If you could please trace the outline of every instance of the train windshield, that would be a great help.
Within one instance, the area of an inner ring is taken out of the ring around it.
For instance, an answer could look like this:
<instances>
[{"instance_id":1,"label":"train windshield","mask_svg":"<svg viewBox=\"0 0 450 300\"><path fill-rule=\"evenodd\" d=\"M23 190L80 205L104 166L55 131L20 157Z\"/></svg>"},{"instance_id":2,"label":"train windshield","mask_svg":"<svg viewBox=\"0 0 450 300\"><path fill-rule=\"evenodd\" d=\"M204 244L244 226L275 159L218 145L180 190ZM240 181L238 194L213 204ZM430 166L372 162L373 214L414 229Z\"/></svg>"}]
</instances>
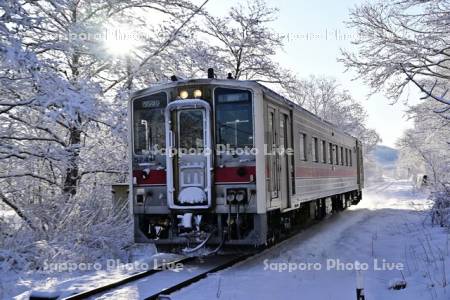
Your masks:
<instances>
[{"instance_id":1,"label":"train windshield","mask_svg":"<svg viewBox=\"0 0 450 300\"><path fill-rule=\"evenodd\" d=\"M160 149L165 146L165 123L164 112L167 102L167 97L166 93L158 93L148 96L138 98L133 101L133 116L134 138L134 152L138 155L145 155L150 153L150 151Z\"/></svg>"},{"instance_id":2,"label":"train windshield","mask_svg":"<svg viewBox=\"0 0 450 300\"><path fill-rule=\"evenodd\" d=\"M195 110L184 110L180 111L179 116L179 122L180 126L179 133L179 142L180 148L187 149L203 149L203 121L204 117L203 115L203 111L197 109Z\"/></svg>"},{"instance_id":3,"label":"train windshield","mask_svg":"<svg viewBox=\"0 0 450 300\"><path fill-rule=\"evenodd\" d=\"M216 124L216 143L219 144L237 148L253 147L253 125L252 102L252 95L250 91L245 90L218 88L214 92L215 98Z\"/></svg>"}]
</instances>

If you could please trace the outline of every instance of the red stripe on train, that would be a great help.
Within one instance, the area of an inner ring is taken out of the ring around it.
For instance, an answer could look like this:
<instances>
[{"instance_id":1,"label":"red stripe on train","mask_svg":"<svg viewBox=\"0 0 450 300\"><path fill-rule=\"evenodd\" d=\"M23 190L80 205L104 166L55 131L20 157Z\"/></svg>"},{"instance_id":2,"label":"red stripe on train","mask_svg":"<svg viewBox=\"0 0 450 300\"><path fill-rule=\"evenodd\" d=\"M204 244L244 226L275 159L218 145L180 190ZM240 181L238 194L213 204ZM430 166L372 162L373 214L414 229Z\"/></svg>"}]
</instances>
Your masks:
<instances>
[{"instance_id":1,"label":"red stripe on train","mask_svg":"<svg viewBox=\"0 0 450 300\"><path fill-rule=\"evenodd\" d=\"M255 180L256 170L255 166L243 166L239 167L231 167L215 168L214 172L215 176L215 183L239 183L250 182Z\"/></svg>"},{"instance_id":2,"label":"red stripe on train","mask_svg":"<svg viewBox=\"0 0 450 300\"><path fill-rule=\"evenodd\" d=\"M157 185L155 184L164 185L166 184L166 171L164 170L151 170L149 176L144 176L145 174L143 171L139 170L134 170L133 173L133 177L136 177L137 183L138 184L150 184Z\"/></svg>"},{"instance_id":3,"label":"red stripe on train","mask_svg":"<svg viewBox=\"0 0 450 300\"><path fill-rule=\"evenodd\" d=\"M357 176L357 173L355 168L338 167L334 170L327 168L302 167L297 167L296 170L296 177L299 178L309 178L314 177L312 178L329 177L352 177Z\"/></svg>"},{"instance_id":4,"label":"red stripe on train","mask_svg":"<svg viewBox=\"0 0 450 300\"><path fill-rule=\"evenodd\" d=\"M214 172L215 176L215 182L228 183L238 183L251 182L253 177L254 181L256 173L256 168L253 166L243 166L241 167L232 167L216 168ZM145 184L159 184L163 185L166 184L166 170L151 170L149 176L143 176L146 174L140 170L133 170L133 177L136 177L137 183L138 185Z\"/></svg>"}]
</instances>

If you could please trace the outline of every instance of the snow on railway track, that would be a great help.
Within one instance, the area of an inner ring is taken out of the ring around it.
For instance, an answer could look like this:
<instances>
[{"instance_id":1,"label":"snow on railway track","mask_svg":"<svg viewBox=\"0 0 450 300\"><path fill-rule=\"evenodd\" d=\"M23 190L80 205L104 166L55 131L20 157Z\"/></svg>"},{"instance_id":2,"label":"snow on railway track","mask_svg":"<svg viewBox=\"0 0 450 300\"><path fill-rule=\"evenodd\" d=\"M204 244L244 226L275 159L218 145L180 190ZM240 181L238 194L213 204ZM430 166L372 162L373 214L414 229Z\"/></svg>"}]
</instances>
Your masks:
<instances>
[{"instance_id":1,"label":"snow on railway track","mask_svg":"<svg viewBox=\"0 0 450 300\"><path fill-rule=\"evenodd\" d=\"M355 299L355 271L350 269L357 262L368 264L368 270L363 272L367 299L394 299L398 300L449 299L450 287L445 284L446 272L450 267L450 255L439 258L438 253L444 253L448 247L448 235L439 228L429 226L424 223L430 203L426 194L415 192L410 182L390 180L364 192L363 199L359 204L308 229L290 239L227 270L222 271L171 295L172 300L185 299L291 299L342 300ZM406 289L399 291L390 288L390 284L404 279L407 283ZM320 264L321 269L307 268L308 264ZM403 267L402 271L396 268L397 264ZM432 261L432 252L436 257L436 261Z\"/></svg>"},{"instance_id":2,"label":"snow on railway track","mask_svg":"<svg viewBox=\"0 0 450 300\"><path fill-rule=\"evenodd\" d=\"M205 277L210 274L231 266L249 257L254 252L246 253L210 256L202 257L186 257L179 259L165 261L154 268L125 277L119 280L102 285L92 289L69 295L65 291L57 292L33 292L30 296L30 300L54 299L69 300L94 299L144 299L149 300L156 299L163 294L169 294L189 285Z\"/></svg>"},{"instance_id":3,"label":"snow on railway track","mask_svg":"<svg viewBox=\"0 0 450 300\"><path fill-rule=\"evenodd\" d=\"M390 187L393 183L392 181L383 181L381 182L377 182L372 184L365 188L364 187L364 191L367 193L368 192L370 193L383 191Z\"/></svg>"},{"instance_id":4,"label":"snow on railway track","mask_svg":"<svg viewBox=\"0 0 450 300\"><path fill-rule=\"evenodd\" d=\"M65 300L77 300L84 299L95 296L96 297L103 293L108 292L112 290L140 280L144 278L148 278L153 275L160 272L176 269L175 268L179 265L190 262L195 258L193 257L189 257L180 259L167 262L159 265L155 268L135 274L129 276L117 281L83 292L79 293L63 298Z\"/></svg>"},{"instance_id":5,"label":"snow on railway track","mask_svg":"<svg viewBox=\"0 0 450 300\"><path fill-rule=\"evenodd\" d=\"M242 255L227 255L223 256L219 255L202 258L197 258L186 263L178 270L167 270L162 272L156 273L152 276L141 279L115 289L111 291L88 299L137 299L154 300L163 294L168 295L204 278L211 274L229 267L247 258L250 254Z\"/></svg>"}]
</instances>

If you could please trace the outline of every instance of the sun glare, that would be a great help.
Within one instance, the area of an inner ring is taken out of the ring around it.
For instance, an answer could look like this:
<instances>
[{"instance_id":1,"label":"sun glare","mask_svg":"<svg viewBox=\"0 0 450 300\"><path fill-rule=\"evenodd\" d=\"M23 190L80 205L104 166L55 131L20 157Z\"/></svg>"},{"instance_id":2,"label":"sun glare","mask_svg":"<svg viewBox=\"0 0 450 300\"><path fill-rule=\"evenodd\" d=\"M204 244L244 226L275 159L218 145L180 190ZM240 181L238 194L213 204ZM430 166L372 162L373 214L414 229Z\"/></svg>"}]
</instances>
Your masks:
<instances>
[{"instance_id":1,"label":"sun glare","mask_svg":"<svg viewBox=\"0 0 450 300\"><path fill-rule=\"evenodd\" d=\"M110 54L118 56L127 56L138 47L139 47L141 43L139 40L139 34L135 31L122 25L113 25L106 29L107 34L106 34L104 43L106 49Z\"/></svg>"}]
</instances>

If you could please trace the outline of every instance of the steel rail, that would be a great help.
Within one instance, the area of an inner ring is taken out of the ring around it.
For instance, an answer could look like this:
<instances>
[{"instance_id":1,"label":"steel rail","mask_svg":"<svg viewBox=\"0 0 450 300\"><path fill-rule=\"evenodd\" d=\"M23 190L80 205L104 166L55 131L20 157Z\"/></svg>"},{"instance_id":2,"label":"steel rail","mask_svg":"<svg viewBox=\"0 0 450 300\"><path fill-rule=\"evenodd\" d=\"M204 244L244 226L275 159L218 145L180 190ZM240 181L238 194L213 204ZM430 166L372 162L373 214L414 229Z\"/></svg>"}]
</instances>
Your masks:
<instances>
[{"instance_id":1,"label":"steel rail","mask_svg":"<svg viewBox=\"0 0 450 300\"><path fill-rule=\"evenodd\" d=\"M165 295L171 294L200 280L207 277L210 274L214 273L232 266L254 255L256 253L248 253L236 257L218 266L212 268L197 275L172 286L159 291L155 293L150 296L143 298L146 300L157 300L160 296Z\"/></svg>"},{"instance_id":2,"label":"steel rail","mask_svg":"<svg viewBox=\"0 0 450 300\"><path fill-rule=\"evenodd\" d=\"M63 298L65 300L78 300L85 299L92 296L111 290L126 284L152 275L162 271L165 271L165 267L169 265L181 263L186 263L191 261L195 259L195 257L188 257L180 259L166 262L159 265L158 267L135 274L122 279L99 287L83 292L76 294Z\"/></svg>"}]
</instances>

